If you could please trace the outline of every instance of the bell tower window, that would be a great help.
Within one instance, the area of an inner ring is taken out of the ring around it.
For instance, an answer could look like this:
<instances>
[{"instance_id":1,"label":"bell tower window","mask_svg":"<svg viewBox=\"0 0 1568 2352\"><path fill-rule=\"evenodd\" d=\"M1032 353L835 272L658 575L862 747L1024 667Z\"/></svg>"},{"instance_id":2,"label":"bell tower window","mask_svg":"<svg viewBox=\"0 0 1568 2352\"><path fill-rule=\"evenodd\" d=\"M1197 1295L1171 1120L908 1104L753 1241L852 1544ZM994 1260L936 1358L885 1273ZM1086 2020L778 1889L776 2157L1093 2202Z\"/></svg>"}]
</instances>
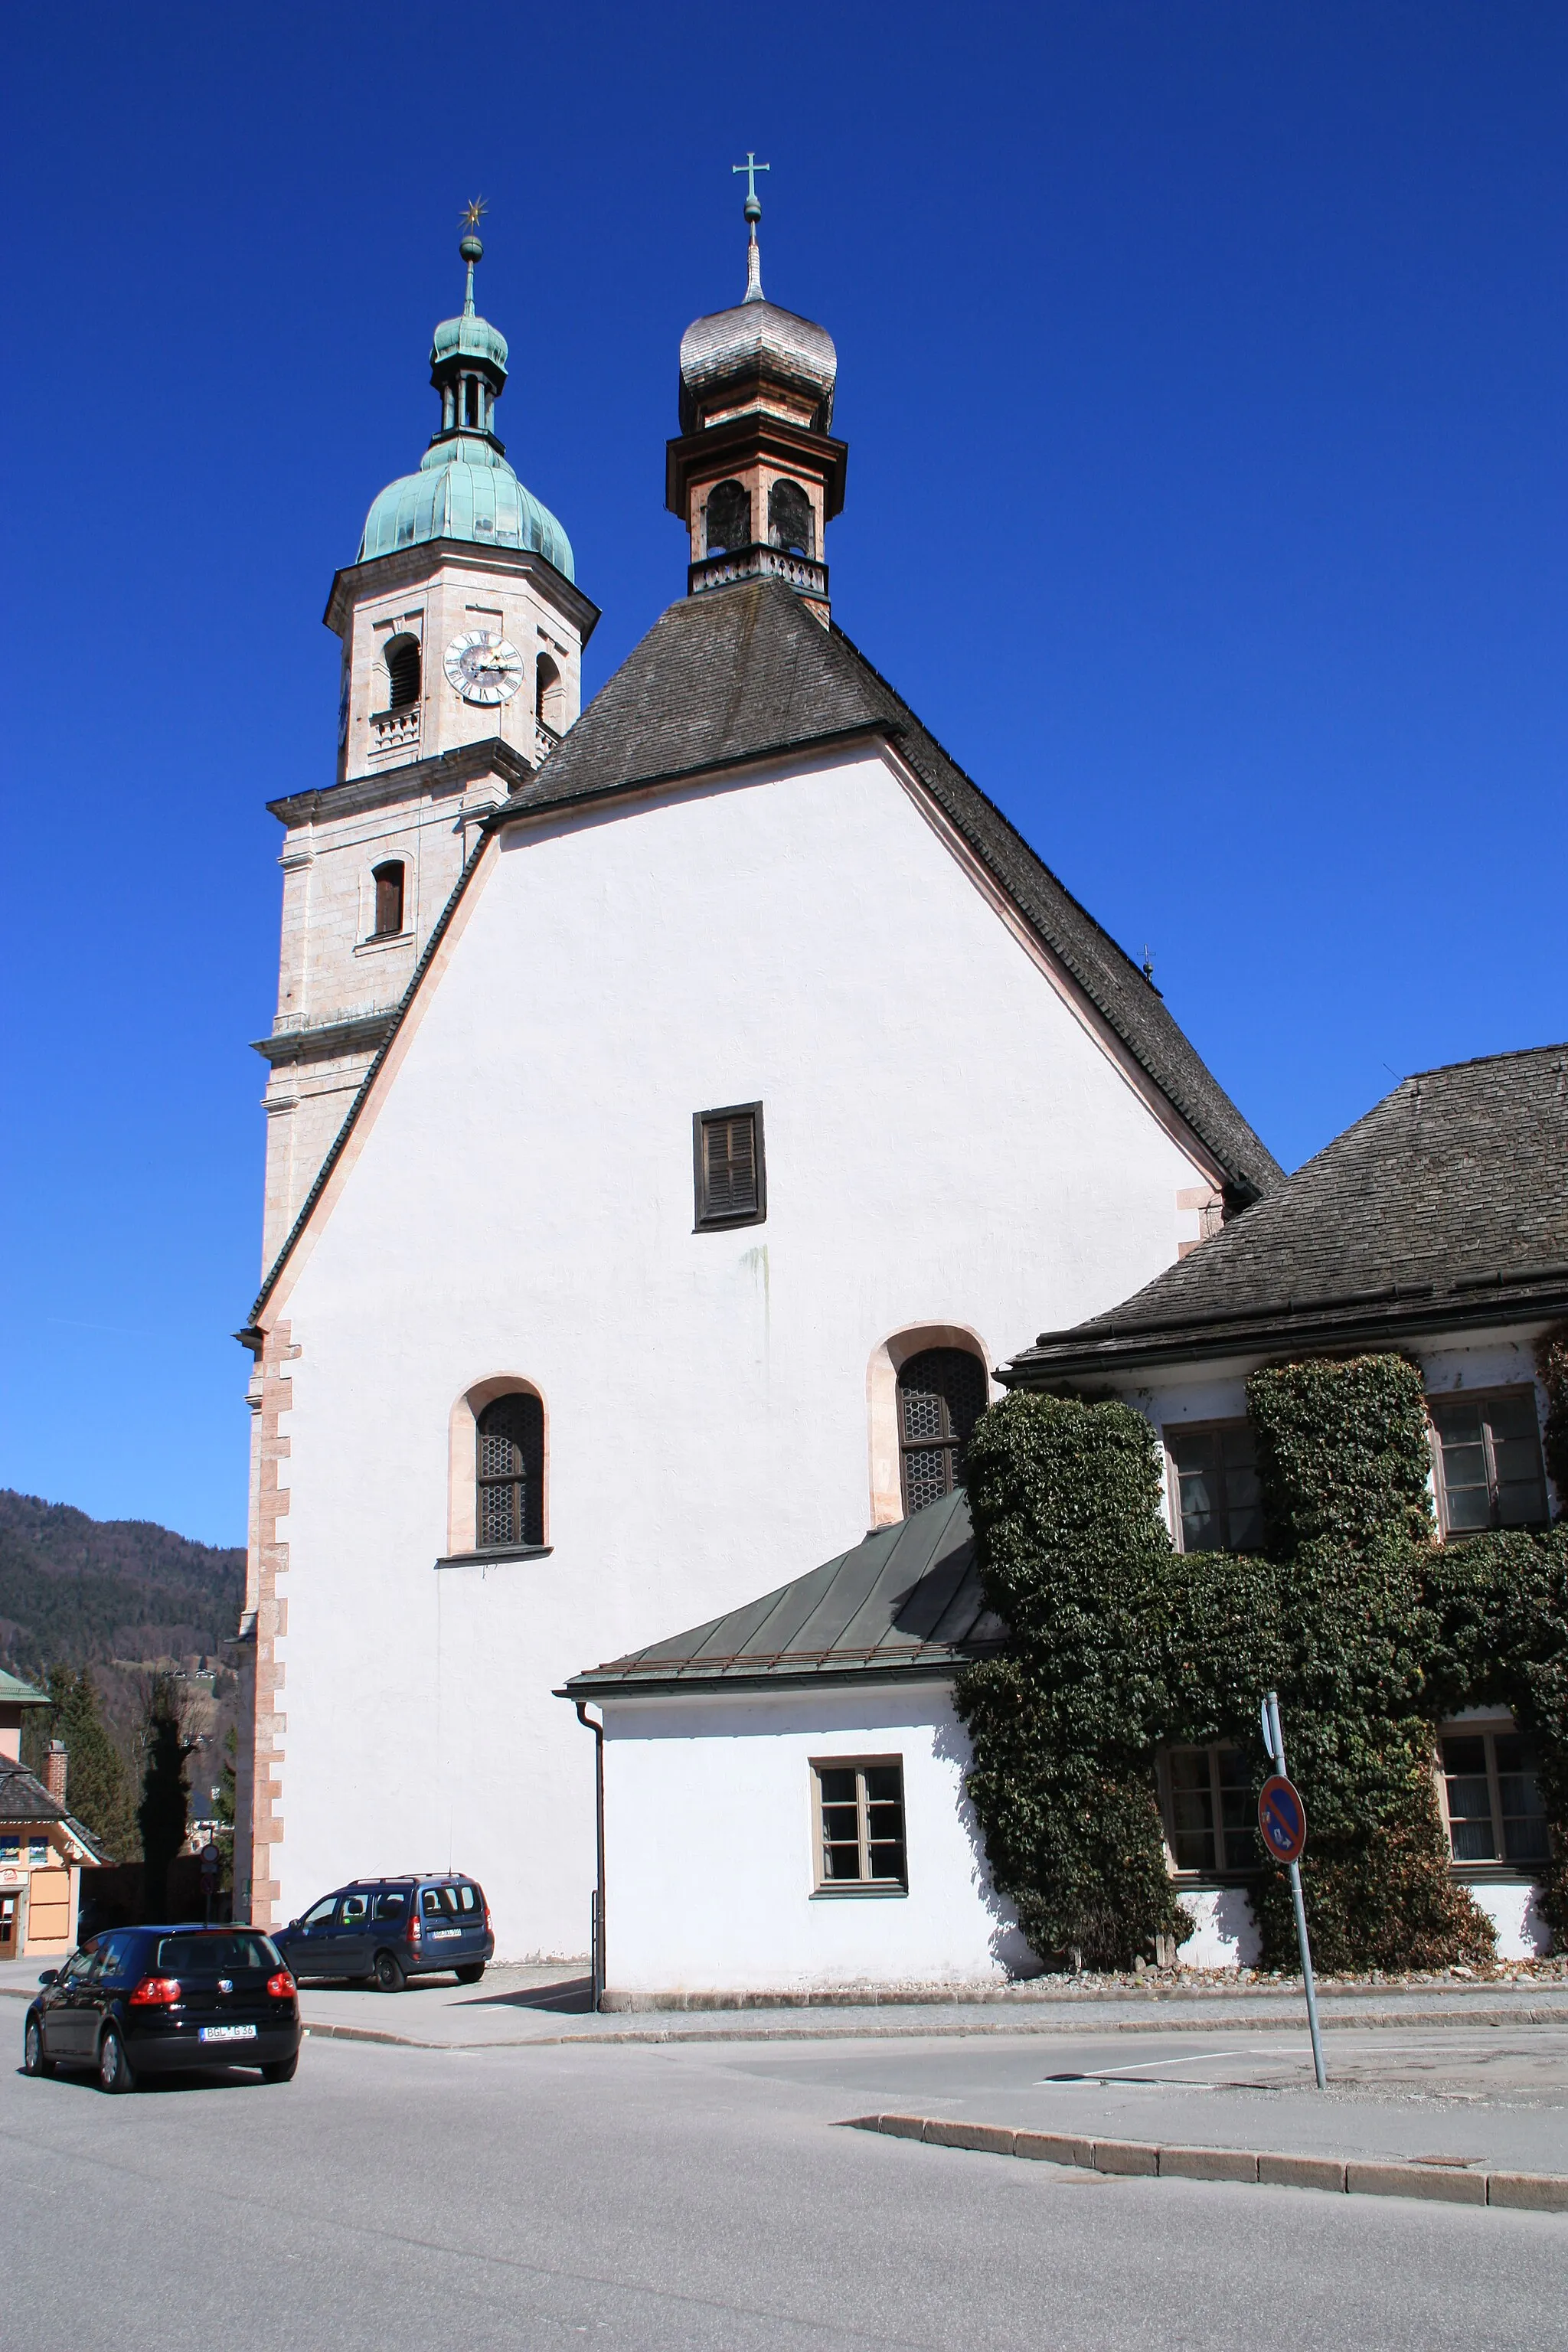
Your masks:
<instances>
[{"instance_id":1,"label":"bell tower window","mask_svg":"<svg viewBox=\"0 0 1568 2352\"><path fill-rule=\"evenodd\" d=\"M706 511L706 550L709 554L742 550L752 542L751 500L747 489L739 481L730 480L719 483L709 496Z\"/></svg>"},{"instance_id":2,"label":"bell tower window","mask_svg":"<svg viewBox=\"0 0 1568 2352\"><path fill-rule=\"evenodd\" d=\"M536 672L535 709L537 720L557 734L563 731L562 722L564 715L564 693L558 667L551 656L542 654L538 658Z\"/></svg>"},{"instance_id":3,"label":"bell tower window","mask_svg":"<svg viewBox=\"0 0 1568 2352\"><path fill-rule=\"evenodd\" d=\"M804 489L792 480L778 480L770 488L768 507L770 541L775 548L811 559L815 555L815 526L810 500Z\"/></svg>"},{"instance_id":4,"label":"bell tower window","mask_svg":"<svg viewBox=\"0 0 1568 2352\"><path fill-rule=\"evenodd\" d=\"M402 635L393 638L386 646L385 662L389 684L388 709L402 710L419 702L421 688L421 656L419 641L411 635Z\"/></svg>"},{"instance_id":5,"label":"bell tower window","mask_svg":"<svg viewBox=\"0 0 1568 2352\"><path fill-rule=\"evenodd\" d=\"M397 937L404 929L405 866L401 860L386 861L374 869L373 877L375 891L375 920L374 936L377 938Z\"/></svg>"}]
</instances>

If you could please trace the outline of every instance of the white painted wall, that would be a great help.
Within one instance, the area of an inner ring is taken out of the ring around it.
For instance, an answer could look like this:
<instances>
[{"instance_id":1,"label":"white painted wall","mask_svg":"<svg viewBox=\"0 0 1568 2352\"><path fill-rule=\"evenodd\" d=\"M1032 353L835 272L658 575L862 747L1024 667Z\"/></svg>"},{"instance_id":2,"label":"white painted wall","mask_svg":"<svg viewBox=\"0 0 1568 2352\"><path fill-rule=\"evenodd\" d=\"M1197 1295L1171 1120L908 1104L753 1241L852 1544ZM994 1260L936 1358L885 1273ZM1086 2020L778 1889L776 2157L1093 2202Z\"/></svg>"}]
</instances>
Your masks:
<instances>
[{"instance_id":1,"label":"white painted wall","mask_svg":"<svg viewBox=\"0 0 1568 2352\"><path fill-rule=\"evenodd\" d=\"M871 1517L868 1367L889 1336L915 1325L960 1325L983 1335L994 1358L1130 1295L1196 1234L1176 1195L1207 1181L957 860L879 750L667 793L618 811L557 813L510 829L482 872L374 1115L361 1121L338 1194L267 1310L291 1325L285 1539L278 1866L285 1917L350 1874L460 1864L488 1887L501 1955L584 1951L594 1870L591 1742L552 1689L574 1671L702 1622L803 1572L863 1538ZM550 1417L550 1558L434 1571L447 1543L448 1419L469 1385L505 1370L536 1382ZM768 1222L729 1233L692 1233L691 1113L760 1097L765 1106Z\"/></svg>"},{"instance_id":2,"label":"white painted wall","mask_svg":"<svg viewBox=\"0 0 1568 2352\"><path fill-rule=\"evenodd\" d=\"M611 1700L605 1712L607 2006L631 1996L722 1991L824 1991L858 1986L988 1986L1036 1969L1009 1906L990 1888L979 1832L962 1788L970 1746L953 1711L950 1685L932 1681L911 1687L865 1685L855 1690ZM812 1759L870 1756L903 1761L909 1888L904 1895L814 1892Z\"/></svg>"}]
</instances>

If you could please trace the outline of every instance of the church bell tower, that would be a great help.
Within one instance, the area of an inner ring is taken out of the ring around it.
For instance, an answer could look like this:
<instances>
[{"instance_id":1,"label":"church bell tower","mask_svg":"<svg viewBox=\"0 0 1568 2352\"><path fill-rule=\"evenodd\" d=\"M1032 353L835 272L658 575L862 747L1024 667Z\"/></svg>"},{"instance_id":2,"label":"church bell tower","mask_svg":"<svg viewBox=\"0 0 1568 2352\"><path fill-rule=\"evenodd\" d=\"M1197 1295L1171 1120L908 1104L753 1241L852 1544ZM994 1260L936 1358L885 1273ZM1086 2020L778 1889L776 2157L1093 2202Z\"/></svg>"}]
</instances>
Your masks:
<instances>
[{"instance_id":1,"label":"church bell tower","mask_svg":"<svg viewBox=\"0 0 1568 2352\"><path fill-rule=\"evenodd\" d=\"M355 562L335 576L324 619L342 645L335 781L269 802L285 828L279 1003L271 1034L255 1046L269 1064L263 1272L270 1265L301 1209L489 810L531 781L579 714L581 651L600 615L576 585L567 533L517 477L496 429L496 409L509 376L507 340L475 308L475 268L484 256L473 205L459 250L467 273L462 311L435 329L429 378L440 402L439 422L416 471L389 484L371 505Z\"/></svg>"},{"instance_id":2,"label":"church bell tower","mask_svg":"<svg viewBox=\"0 0 1568 2352\"><path fill-rule=\"evenodd\" d=\"M829 616L829 576L824 552L826 526L843 509L847 449L830 435L837 373L837 349L824 327L767 301L762 288L755 174L770 168L751 157L735 170L747 177L748 279L742 303L692 322L680 343L679 436L667 444L667 507L685 522L689 537L689 593L695 594L752 575L784 579L825 625Z\"/></svg>"}]
</instances>

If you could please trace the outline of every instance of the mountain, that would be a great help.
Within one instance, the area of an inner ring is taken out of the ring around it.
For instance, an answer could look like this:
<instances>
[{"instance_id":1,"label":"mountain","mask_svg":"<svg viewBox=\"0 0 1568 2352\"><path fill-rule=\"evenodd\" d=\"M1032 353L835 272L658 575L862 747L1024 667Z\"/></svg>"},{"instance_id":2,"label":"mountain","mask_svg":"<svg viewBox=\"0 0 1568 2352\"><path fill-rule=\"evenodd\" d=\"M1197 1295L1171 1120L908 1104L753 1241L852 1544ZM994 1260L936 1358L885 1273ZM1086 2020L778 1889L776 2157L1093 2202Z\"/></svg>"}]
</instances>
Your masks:
<instances>
[{"instance_id":1,"label":"mountain","mask_svg":"<svg viewBox=\"0 0 1568 2352\"><path fill-rule=\"evenodd\" d=\"M201 1545L148 1520L95 1520L78 1509L0 1488L0 1664L31 1679L50 1664L142 1666L213 1655L237 1631L244 1593L245 1551Z\"/></svg>"}]
</instances>

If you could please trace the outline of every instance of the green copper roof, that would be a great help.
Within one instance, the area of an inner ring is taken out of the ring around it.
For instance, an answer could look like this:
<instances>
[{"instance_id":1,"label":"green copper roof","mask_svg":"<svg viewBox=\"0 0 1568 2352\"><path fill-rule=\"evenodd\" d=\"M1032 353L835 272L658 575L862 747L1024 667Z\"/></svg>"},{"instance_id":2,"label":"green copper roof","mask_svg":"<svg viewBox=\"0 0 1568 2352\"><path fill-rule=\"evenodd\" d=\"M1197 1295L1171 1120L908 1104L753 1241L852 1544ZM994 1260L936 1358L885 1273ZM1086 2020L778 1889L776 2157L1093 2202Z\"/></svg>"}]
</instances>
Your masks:
<instances>
[{"instance_id":1,"label":"green copper roof","mask_svg":"<svg viewBox=\"0 0 1568 2352\"><path fill-rule=\"evenodd\" d=\"M556 519L537 500L488 441L478 436L463 436L438 442L426 452L418 472L394 481L378 495L368 515L357 560L362 562L439 537L468 541L479 545L527 549L538 552L568 580L574 580L574 556L568 537Z\"/></svg>"},{"instance_id":2,"label":"green copper roof","mask_svg":"<svg viewBox=\"0 0 1568 2352\"><path fill-rule=\"evenodd\" d=\"M416 544L445 538L538 552L568 580L575 579L571 544L560 523L519 480L492 429L494 402L505 386L508 355L506 338L475 310L474 269L484 250L478 236L469 233L459 248L468 270L462 314L437 326L430 356L432 385L443 395L443 423L416 473L399 478L379 493L367 518L356 561L364 562Z\"/></svg>"},{"instance_id":3,"label":"green copper roof","mask_svg":"<svg viewBox=\"0 0 1568 2352\"><path fill-rule=\"evenodd\" d=\"M49 1705L47 1694L14 1675L5 1670L0 1668L0 1703L11 1705Z\"/></svg>"}]
</instances>

